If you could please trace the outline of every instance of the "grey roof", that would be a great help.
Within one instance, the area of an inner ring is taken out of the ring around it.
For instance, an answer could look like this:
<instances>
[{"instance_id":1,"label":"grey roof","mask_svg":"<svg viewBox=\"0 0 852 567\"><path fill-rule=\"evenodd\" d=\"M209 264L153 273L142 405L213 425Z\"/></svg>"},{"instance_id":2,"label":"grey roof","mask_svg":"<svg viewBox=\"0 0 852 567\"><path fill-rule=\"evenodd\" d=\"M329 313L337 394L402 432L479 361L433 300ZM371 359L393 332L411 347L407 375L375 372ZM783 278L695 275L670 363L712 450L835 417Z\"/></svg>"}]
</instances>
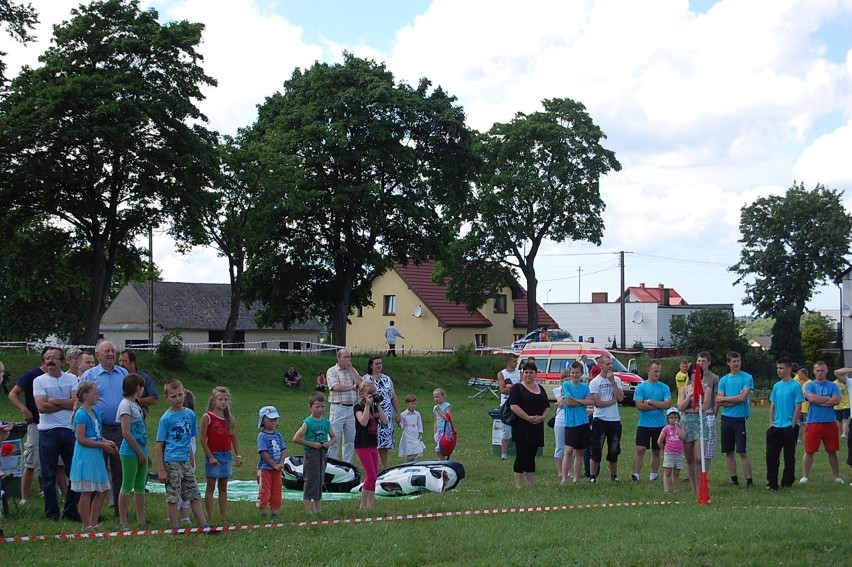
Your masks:
<instances>
[{"instance_id":1,"label":"grey roof","mask_svg":"<svg viewBox=\"0 0 852 567\"><path fill-rule=\"evenodd\" d=\"M164 329L224 329L229 315L230 297L230 284L162 282L154 282L154 315ZM236 330L259 330L253 319L253 312L260 307L256 302L250 310L241 304ZM310 318L305 321L291 324L289 328L293 330L321 331L324 326L315 318ZM149 282L135 282L130 284L147 306L149 303ZM273 329L282 329L282 325L275 325Z\"/></svg>"}]
</instances>

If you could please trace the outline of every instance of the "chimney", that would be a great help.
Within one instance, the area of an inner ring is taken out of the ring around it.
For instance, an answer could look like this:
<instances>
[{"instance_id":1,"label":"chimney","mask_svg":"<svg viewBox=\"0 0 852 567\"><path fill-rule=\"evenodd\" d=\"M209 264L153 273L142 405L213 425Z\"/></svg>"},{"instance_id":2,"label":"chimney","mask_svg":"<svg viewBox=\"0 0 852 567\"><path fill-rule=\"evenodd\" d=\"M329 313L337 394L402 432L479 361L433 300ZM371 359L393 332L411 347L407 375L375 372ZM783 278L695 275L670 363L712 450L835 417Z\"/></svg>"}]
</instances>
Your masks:
<instances>
[{"instance_id":1,"label":"chimney","mask_svg":"<svg viewBox=\"0 0 852 567\"><path fill-rule=\"evenodd\" d=\"M639 288L644 289L645 287L645 283L640 283L639 286Z\"/></svg>"},{"instance_id":2,"label":"chimney","mask_svg":"<svg viewBox=\"0 0 852 567\"><path fill-rule=\"evenodd\" d=\"M592 303L608 303L608 292L592 292Z\"/></svg>"},{"instance_id":3,"label":"chimney","mask_svg":"<svg viewBox=\"0 0 852 567\"><path fill-rule=\"evenodd\" d=\"M670 306L670 289L665 287L661 282L658 286L659 291L660 289L659 300L659 305L664 306Z\"/></svg>"}]
</instances>

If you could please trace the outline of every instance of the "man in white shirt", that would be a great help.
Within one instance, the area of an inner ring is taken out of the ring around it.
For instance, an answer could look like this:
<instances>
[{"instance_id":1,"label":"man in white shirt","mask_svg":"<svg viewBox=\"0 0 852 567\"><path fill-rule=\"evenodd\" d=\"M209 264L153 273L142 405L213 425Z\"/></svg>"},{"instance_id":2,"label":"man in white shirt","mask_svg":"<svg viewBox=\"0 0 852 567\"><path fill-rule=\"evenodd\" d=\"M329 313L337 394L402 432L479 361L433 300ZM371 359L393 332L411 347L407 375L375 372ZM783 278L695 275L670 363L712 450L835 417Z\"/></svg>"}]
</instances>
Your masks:
<instances>
[{"instance_id":1,"label":"man in white shirt","mask_svg":"<svg viewBox=\"0 0 852 567\"><path fill-rule=\"evenodd\" d=\"M592 429L592 442L590 448L590 482L596 483L601 463L604 440L607 444L607 453L606 458L610 466L611 481L615 482L619 480L617 472L617 461L621 450L620 443L622 432L622 425L618 405L624 398L621 380L613 374L613 363L610 355L602 355L597 358L597 362L602 372L589 383L590 394L595 404Z\"/></svg>"},{"instance_id":2,"label":"man in white shirt","mask_svg":"<svg viewBox=\"0 0 852 567\"><path fill-rule=\"evenodd\" d=\"M518 355L514 353L508 353L506 356L506 368L497 373L498 388L501 393L501 406L505 403L511 390L513 385L519 383L521 375L518 366ZM512 427L506 424L502 424L501 456L501 460L507 460L508 456L508 450L512 434Z\"/></svg>"},{"instance_id":3,"label":"man in white shirt","mask_svg":"<svg viewBox=\"0 0 852 567\"><path fill-rule=\"evenodd\" d=\"M59 521L60 515L56 486L56 476L60 455L67 472L71 471L75 437L71 420L77 391L78 380L75 375L62 371L64 360L64 351L57 347L49 347L44 350L42 357L47 371L33 381L33 394L39 414L39 446L46 518ZM73 491L69 484L61 517L77 522L82 521L76 506L79 502L79 493Z\"/></svg>"}]
</instances>

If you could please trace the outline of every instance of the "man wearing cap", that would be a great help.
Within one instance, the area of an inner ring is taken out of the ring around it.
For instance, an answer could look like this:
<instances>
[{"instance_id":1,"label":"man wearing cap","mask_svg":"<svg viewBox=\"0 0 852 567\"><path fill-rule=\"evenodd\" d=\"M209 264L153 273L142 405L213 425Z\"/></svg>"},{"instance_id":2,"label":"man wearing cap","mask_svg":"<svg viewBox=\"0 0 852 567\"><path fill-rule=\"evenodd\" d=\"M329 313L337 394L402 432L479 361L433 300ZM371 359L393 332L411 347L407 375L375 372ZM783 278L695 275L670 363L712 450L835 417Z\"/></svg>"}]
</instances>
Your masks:
<instances>
[{"instance_id":1,"label":"man wearing cap","mask_svg":"<svg viewBox=\"0 0 852 567\"><path fill-rule=\"evenodd\" d=\"M335 443L329 448L328 457L337 459L338 455L338 447L342 443L342 460L350 464L354 455L355 419L353 407L357 399L357 390L363 380L351 363L351 354L348 349L343 348L337 351L337 364L329 369L326 374L329 389L330 413L330 422L336 437Z\"/></svg>"},{"instance_id":2,"label":"man wearing cap","mask_svg":"<svg viewBox=\"0 0 852 567\"><path fill-rule=\"evenodd\" d=\"M518 355L511 352L506 354L506 368L497 373L497 378L498 388L501 393L501 405L506 403L512 388L514 384L520 383L520 371L518 368ZM502 423L501 428L502 437L501 444L501 460L507 460L510 441L512 437L512 426Z\"/></svg>"}]
</instances>

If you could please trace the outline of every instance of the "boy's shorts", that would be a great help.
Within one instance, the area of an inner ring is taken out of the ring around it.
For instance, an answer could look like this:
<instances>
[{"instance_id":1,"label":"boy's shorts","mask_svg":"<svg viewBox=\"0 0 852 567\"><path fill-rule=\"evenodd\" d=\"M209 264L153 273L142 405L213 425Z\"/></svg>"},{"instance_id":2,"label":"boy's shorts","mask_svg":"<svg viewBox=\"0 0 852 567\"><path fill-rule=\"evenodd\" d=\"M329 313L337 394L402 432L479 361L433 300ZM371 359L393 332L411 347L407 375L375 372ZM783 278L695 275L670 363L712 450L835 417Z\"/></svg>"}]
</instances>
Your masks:
<instances>
[{"instance_id":1,"label":"boy's shorts","mask_svg":"<svg viewBox=\"0 0 852 567\"><path fill-rule=\"evenodd\" d=\"M218 465L211 465L205 454L205 476L208 478L229 478L232 476L233 466L233 453L230 451L213 452L213 454L218 462Z\"/></svg>"},{"instance_id":2,"label":"boy's shorts","mask_svg":"<svg viewBox=\"0 0 852 567\"><path fill-rule=\"evenodd\" d=\"M201 496L197 484L194 468L188 460L183 462L165 462L165 467L168 474L168 480L166 484L166 502L169 504L177 504L180 498L187 501L200 500Z\"/></svg>"},{"instance_id":3,"label":"boy's shorts","mask_svg":"<svg viewBox=\"0 0 852 567\"><path fill-rule=\"evenodd\" d=\"M804 449L806 453L818 453L821 442L824 446L827 453L836 452L839 450L839 433L837 421L825 423L821 422L806 424Z\"/></svg>"}]
</instances>

